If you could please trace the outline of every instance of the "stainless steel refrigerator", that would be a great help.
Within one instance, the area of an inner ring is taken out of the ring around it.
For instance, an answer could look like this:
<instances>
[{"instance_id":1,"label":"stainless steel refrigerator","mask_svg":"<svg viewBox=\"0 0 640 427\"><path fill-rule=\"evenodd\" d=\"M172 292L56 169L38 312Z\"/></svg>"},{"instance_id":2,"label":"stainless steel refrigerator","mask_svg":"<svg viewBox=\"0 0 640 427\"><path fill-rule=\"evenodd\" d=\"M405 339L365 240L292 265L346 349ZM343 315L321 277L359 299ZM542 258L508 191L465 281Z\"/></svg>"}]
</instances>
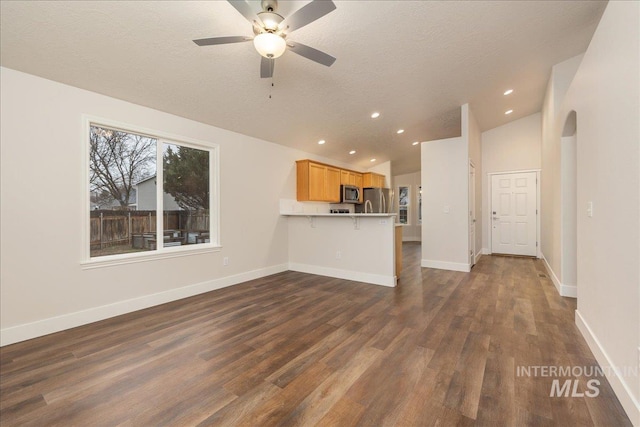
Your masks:
<instances>
[{"instance_id":1,"label":"stainless steel refrigerator","mask_svg":"<svg viewBox=\"0 0 640 427\"><path fill-rule=\"evenodd\" d=\"M356 205L356 213L365 213L365 206L367 213L390 213L393 209L391 197L390 193L390 189L384 188L365 188L363 191L363 203ZM367 203L368 200L371 203Z\"/></svg>"}]
</instances>

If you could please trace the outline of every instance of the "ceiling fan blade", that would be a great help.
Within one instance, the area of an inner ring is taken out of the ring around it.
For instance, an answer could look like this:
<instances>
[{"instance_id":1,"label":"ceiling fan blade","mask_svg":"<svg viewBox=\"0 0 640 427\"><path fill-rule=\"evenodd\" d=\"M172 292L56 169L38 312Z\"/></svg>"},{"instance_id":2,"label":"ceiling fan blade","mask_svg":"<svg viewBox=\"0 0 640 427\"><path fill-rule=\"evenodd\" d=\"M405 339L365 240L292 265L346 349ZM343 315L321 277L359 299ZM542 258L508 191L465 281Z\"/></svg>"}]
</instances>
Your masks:
<instances>
[{"instance_id":1,"label":"ceiling fan blade","mask_svg":"<svg viewBox=\"0 0 640 427\"><path fill-rule=\"evenodd\" d=\"M276 60L268 58L262 57L261 56L260 73L261 78L270 78L273 76L275 61Z\"/></svg>"},{"instance_id":2,"label":"ceiling fan blade","mask_svg":"<svg viewBox=\"0 0 640 427\"><path fill-rule=\"evenodd\" d=\"M254 23L253 21L260 22L256 14L252 8L246 0L227 0L236 10L246 18L249 22Z\"/></svg>"},{"instance_id":3,"label":"ceiling fan blade","mask_svg":"<svg viewBox=\"0 0 640 427\"><path fill-rule=\"evenodd\" d=\"M285 28L288 26L288 31L290 32L302 27L320 18L336 9L335 4L330 0L313 0L298 10L288 17L281 23L280 28Z\"/></svg>"},{"instance_id":4,"label":"ceiling fan blade","mask_svg":"<svg viewBox=\"0 0 640 427\"><path fill-rule=\"evenodd\" d=\"M216 45L233 43L244 42L252 40L252 37L240 36L228 36L224 37L218 37L201 39L193 40L197 45L202 46Z\"/></svg>"},{"instance_id":5,"label":"ceiling fan blade","mask_svg":"<svg viewBox=\"0 0 640 427\"><path fill-rule=\"evenodd\" d=\"M336 61L336 58L323 52L311 47L305 45L300 43L295 42L289 44L291 51L306 58L326 66L329 67Z\"/></svg>"}]
</instances>

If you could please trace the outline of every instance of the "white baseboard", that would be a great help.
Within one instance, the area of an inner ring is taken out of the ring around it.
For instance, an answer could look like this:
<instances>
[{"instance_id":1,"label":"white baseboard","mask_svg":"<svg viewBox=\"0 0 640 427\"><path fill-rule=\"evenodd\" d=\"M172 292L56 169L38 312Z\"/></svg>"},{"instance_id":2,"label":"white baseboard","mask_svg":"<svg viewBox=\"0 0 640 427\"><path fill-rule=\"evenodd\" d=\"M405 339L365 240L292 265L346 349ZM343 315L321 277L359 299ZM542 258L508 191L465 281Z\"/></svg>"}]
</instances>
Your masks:
<instances>
[{"instance_id":1,"label":"white baseboard","mask_svg":"<svg viewBox=\"0 0 640 427\"><path fill-rule=\"evenodd\" d=\"M394 276L390 276L367 273L348 270L338 269L313 265L296 263L289 263L289 270L312 274L337 278L391 287L395 287L397 283L397 278Z\"/></svg>"},{"instance_id":2,"label":"white baseboard","mask_svg":"<svg viewBox=\"0 0 640 427\"><path fill-rule=\"evenodd\" d=\"M575 322L577 326L595 357L598 362L603 369L605 375L627 415L634 426L640 426L640 404L634 396L632 392L632 387L627 382L628 378L618 375L616 366L611 360L606 352L584 318L577 309L575 312Z\"/></svg>"},{"instance_id":3,"label":"white baseboard","mask_svg":"<svg viewBox=\"0 0 640 427\"><path fill-rule=\"evenodd\" d=\"M554 284L559 294L564 297L568 297L577 298L577 286L573 285L566 285L562 284L558 278L548 262L542 253L542 259L544 262L545 267L552 280L553 284Z\"/></svg>"},{"instance_id":4,"label":"white baseboard","mask_svg":"<svg viewBox=\"0 0 640 427\"><path fill-rule=\"evenodd\" d=\"M491 255L492 252L491 251L489 248L482 248L482 254L487 255Z\"/></svg>"},{"instance_id":5,"label":"white baseboard","mask_svg":"<svg viewBox=\"0 0 640 427\"><path fill-rule=\"evenodd\" d=\"M573 285L566 285L562 284L561 287L561 295L565 297L577 298L577 286Z\"/></svg>"},{"instance_id":6,"label":"white baseboard","mask_svg":"<svg viewBox=\"0 0 640 427\"><path fill-rule=\"evenodd\" d=\"M481 249L479 252L478 250L478 254L477 252L475 256L474 264L477 264L478 261L481 257L483 254Z\"/></svg>"},{"instance_id":7,"label":"white baseboard","mask_svg":"<svg viewBox=\"0 0 640 427\"><path fill-rule=\"evenodd\" d=\"M0 330L0 347L80 326L124 314L219 289L270 275L282 272L287 270L287 264L281 264L204 282L179 288L114 303L80 311L40 320L30 323L10 327Z\"/></svg>"},{"instance_id":8,"label":"white baseboard","mask_svg":"<svg viewBox=\"0 0 640 427\"><path fill-rule=\"evenodd\" d=\"M421 267L447 270L465 272L470 272L470 265L466 263L460 263L440 261L423 259L421 261Z\"/></svg>"}]
</instances>

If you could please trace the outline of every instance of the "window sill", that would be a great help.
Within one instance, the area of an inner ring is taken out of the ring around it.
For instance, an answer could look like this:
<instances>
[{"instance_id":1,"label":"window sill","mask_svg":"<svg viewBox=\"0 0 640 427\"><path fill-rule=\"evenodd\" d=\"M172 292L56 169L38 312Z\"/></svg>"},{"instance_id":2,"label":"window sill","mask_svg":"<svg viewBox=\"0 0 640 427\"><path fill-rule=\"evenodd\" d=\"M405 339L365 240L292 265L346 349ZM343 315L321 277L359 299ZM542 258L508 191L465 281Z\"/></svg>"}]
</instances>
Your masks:
<instances>
[{"instance_id":1,"label":"window sill","mask_svg":"<svg viewBox=\"0 0 640 427\"><path fill-rule=\"evenodd\" d=\"M223 247L210 244L203 244L196 248L187 248L183 247L169 248L165 248L159 251L135 253L134 254L112 255L91 259L80 263L83 270L144 262L165 259L189 256L207 253L219 252Z\"/></svg>"}]
</instances>

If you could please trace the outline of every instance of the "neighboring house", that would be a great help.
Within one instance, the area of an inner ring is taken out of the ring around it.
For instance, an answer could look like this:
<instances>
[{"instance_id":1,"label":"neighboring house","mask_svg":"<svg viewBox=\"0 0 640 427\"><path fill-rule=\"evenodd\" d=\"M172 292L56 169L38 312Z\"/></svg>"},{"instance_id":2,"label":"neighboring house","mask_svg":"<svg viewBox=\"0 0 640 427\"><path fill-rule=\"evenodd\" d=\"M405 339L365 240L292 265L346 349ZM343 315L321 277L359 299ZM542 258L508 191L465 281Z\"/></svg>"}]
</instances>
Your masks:
<instances>
[{"instance_id":1,"label":"neighboring house","mask_svg":"<svg viewBox=\"0 0 640 427\"><path fill-rule=\"evenodd\" d=\"M156 194L157 190L156 179L156 174L136 183L135 185L137 198L136 201L137 210L156 210ZM182 210L175 200L174 197L167 193L164 193L163 202L163 210Z\"/></svg>"},{"instance_id":2,"label":"neighboring house","mask_svg":"<svg viewBox=\"0 0 640 427\"><path fill-rule=\"evenodd\" d=\"M100 200L100 201L93 200L94 196L92 194L91 206L91 210L115 210L122 209L121 205L117 200L113 199L109 201ZM129 196L129 200L127 204L129 210L138 210L137 205L136 198L137 200L136 192L137 194L136 188L133 188Z\"/></svg>"}]
</instances>

